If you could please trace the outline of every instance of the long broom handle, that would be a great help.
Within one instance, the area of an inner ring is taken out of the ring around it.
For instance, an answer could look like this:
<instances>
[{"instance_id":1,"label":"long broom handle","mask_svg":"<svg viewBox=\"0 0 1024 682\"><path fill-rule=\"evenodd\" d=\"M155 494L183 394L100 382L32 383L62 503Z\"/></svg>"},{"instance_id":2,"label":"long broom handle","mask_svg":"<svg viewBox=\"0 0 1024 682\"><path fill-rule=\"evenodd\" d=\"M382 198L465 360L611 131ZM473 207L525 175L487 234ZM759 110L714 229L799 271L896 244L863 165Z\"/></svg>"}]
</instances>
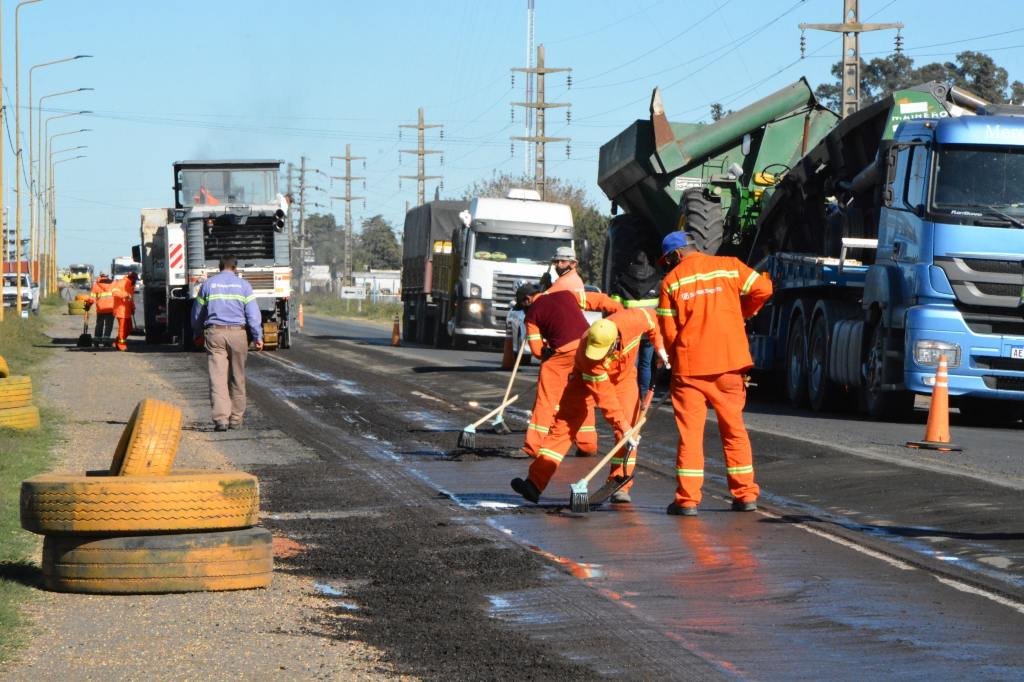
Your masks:
<instances>
[{"instance_id":1,"label":"long broom handle","mask_svg":"<svg viewBox=\"0 0 1024 682\"><path fill-rule=\"evenodd\" d=\"M646 415L643 415L633 427L629 429L615 445L595 466L585 477L581 479L578 483L588 484L595 474L605 467L615 454L639 431L646 421Z\"/></svg>"},{"instance_id":2,"label":"long broom handle","mask_svg":"<svg viewBox=\"0 0 1024 682\"><path fill-rule=\"evenodd\" d=\"M506 400L472 424L468 428L475 428L483 423L488 419L518 399L518 394Z\"/></svg>"},{"instance_id":3,"label":"long broom handle","mask_svg":"<svg viewBox=\"0 0 1024 682\"><path fill-rule=\"evenodd\" d=\"M502 401L507 400L511 392L513 385L523 354L525 348L527 344L525 339L521 339L520 347L515 360L511 375L505 392Z\"/></svg>"}]
</instances>

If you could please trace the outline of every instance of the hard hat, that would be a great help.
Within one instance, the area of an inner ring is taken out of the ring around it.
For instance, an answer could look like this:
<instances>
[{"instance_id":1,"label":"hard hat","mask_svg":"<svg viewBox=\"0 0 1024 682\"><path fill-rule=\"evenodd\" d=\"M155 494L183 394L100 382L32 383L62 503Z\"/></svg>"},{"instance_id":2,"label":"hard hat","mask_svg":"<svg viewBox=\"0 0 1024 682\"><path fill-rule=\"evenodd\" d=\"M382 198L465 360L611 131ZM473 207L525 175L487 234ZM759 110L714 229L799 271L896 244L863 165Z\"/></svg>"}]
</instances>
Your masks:
<instances>
[{"instance_id":1,"label":"hard hat","mask_svg":"<svg viewBox=\"0 0 1024 682\"><path fill-rule=\"evenodd\" d=\"M577 258L573 248L568 246L559 246L556 250L551 259L552 261L563 260L576 262Z\"/></svg>"},{"instance_id":2,"label":"hard hat","mask_svg":"<svg viewBox=\"0 0 1024 682\"><path fill-rule=\"evenodd\" d=\"M675 231L670 233L663 239L661 247L661 255L658 262L663 264L667 257L677 249L695 245L693 240L687 232Z\"/></svg>"},{"instance_id":3,"label":"hard hat","mask_svg":"<svg viewBox=\"0 0 1024 682\"><path fill-rule=\"evenodd\" d=\"M614 322L608 319L600 319L592 324L587 333L586 342L585 354L588 359L595 360L601 360L607 355L609 350L618 338L618 330Z\"/></svg>"},{"instance_id":4,"label":"hard hat","mask_svg":"<svg viewBox=\"0 0 1024 682\"><path fill-rule=\"evenodd\" d=\"M109 275L105 272L100 272L99 277L108 277Z\"/></svg>"}]
</instances>

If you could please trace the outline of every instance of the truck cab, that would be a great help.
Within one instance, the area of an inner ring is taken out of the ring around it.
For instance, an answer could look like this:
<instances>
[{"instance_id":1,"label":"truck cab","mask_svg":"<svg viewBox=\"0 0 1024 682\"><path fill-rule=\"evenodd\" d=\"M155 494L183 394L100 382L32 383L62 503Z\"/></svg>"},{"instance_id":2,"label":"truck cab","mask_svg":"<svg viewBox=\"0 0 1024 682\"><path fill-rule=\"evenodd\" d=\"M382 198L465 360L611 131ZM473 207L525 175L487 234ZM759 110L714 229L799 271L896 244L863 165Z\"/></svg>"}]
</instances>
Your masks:
<instances>
[{"instance_id":1,"label":"truck cab","mask_svg":"<svg viewBox=\"0 0 1024 682\"><path fill-rule=\"evenodd\" d=\"M902 335L902 376L888 377L903 384L906 392L931 393L940 356L948 360L950 397L966 413L1005 413L1009 417L1024 413L1024 276L1024 115L1000 115L1009 112L1024 114L1024 107L994 107L997 116L982 108L978 115L902 121L887 152L887 176L879 219L877 252L866 282L864 307L878 309L881 322Z\"/></svg>"},{"instance_id":2,"label":"truck cab","mask_svg":"<svg viewBox=\"0 0 1024 682\"><path fill-rule=\"evenodd\" d=\"M566 205L540 201L539 194L531 190L512 190L507 198L477 198L472 201L462 229L456 234L458 259L457 280L448 331L453 338L504 339L506 318L514 301L516 288L526 282L538 282L550 266L551 257L559 246L571 246L573 221L570 208Z\"/></svg>"}]
</instances>

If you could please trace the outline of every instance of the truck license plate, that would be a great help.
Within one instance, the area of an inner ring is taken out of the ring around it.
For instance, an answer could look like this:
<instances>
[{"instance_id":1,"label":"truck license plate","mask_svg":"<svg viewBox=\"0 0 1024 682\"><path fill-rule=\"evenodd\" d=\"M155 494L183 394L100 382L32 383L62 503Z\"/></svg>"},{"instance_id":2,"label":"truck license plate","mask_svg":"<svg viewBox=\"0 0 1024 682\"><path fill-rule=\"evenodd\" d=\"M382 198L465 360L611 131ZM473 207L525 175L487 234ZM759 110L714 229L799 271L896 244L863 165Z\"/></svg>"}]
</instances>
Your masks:
<instances>
[{"instance_id":1,"label":"truck license plate","mask_svg":"<svg viewBox=\"0 0 1024 682\"><path fill-rule=\"evenodd\" d=\"M1015 346L1010 348L1010 355L1012 359L1024 359L1024 347L1020 346Z\"/></svg>"}]
</instances>

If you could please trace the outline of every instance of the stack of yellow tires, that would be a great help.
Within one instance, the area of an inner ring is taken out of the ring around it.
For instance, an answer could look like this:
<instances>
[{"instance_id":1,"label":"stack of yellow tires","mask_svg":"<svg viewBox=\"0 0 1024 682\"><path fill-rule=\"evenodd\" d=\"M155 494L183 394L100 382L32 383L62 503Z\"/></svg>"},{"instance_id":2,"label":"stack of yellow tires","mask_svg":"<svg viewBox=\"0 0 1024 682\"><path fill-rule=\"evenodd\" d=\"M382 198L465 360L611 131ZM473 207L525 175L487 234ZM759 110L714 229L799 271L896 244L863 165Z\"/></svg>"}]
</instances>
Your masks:
<instances>
[{"instance_id":1,"label":"stack of yellow tires","mask_svg":"<svg viewBox=\"0 0 1024 682\"><path fill-rule=\"evenodd\" d=\"M88 294L77 294L74 299L68 302L68 315L83 315L86 311L86 303L89 299Z\"/></svg>"},{"instance_id":2,"label":"stack of yellow tires","mask_svg":"<svg viewBox=\"0 0 1024 682\"><path fill-rule=\"evenodd\" d=\"M117 445L110 469L82 474L48 473L23 481L21 491L21 524L26 530L44 535L42 570L45 587L55 591L124 594L232 590L268 587L273 569L271 532L257 527L259 504L258 478L242 471L172 469L180 438L181 411L173 405L149 398L138 404Z\"/></svg>"},{"instance_id":3,"label":"stack of yellow tires","mask_svg":"<svg viewBox=\"0 0 1024 682\"><path fill-rule=\"evenodd\" d=\"M19 430L31 430L39 428L40 422L38 407L32 404L32 382L30 376L11 376L8 364L4 358L0 356L0 429L5 428Z\"/></svg>"}]
</instances>

